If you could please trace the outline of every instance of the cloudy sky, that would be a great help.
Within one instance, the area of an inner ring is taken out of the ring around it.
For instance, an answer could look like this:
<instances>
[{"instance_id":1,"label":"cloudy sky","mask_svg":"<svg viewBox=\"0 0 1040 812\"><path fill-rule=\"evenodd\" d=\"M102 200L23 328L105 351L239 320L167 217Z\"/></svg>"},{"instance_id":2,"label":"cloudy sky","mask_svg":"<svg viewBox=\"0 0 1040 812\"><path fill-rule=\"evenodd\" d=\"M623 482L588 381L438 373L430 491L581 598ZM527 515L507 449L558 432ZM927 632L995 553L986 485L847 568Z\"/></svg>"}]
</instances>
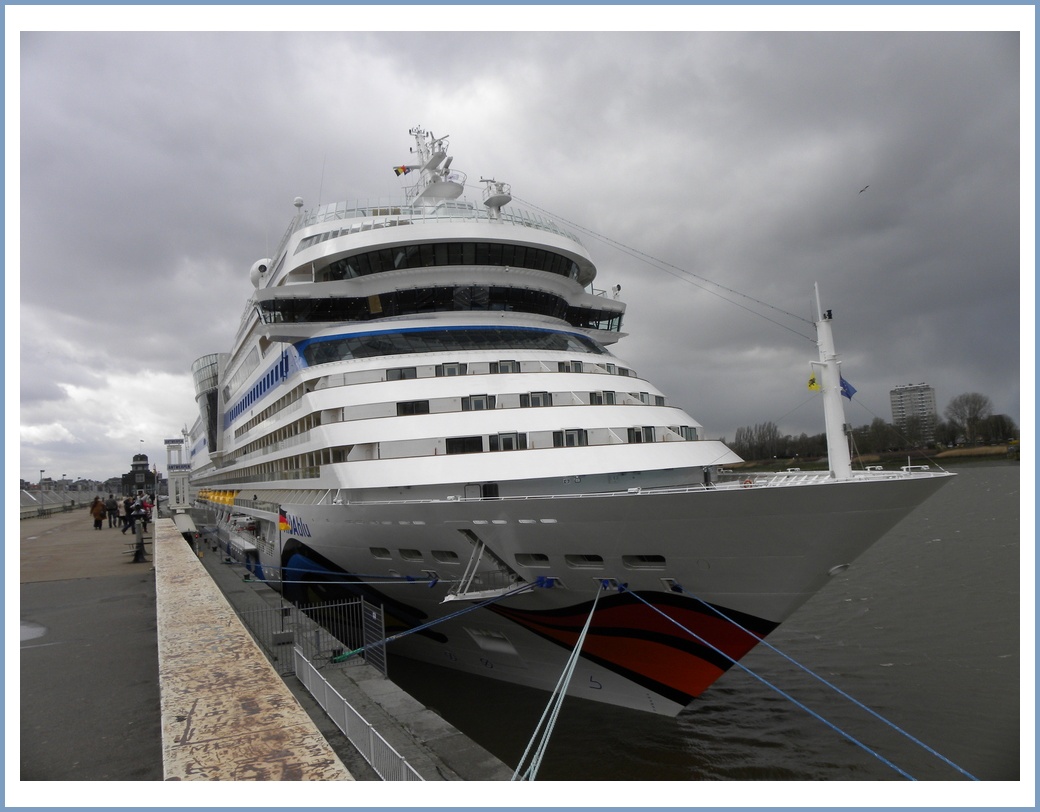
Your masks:
<instances>
[{"instance_id":1,"label":"cloudy sky","mask_svg":"<svg viewBox=\"0 0 1040 812\"><path fill-rule=\"evenodd\" d=\"M1020 126L1032 126L1032 107L1021 108L1023 66L1031 77L1032 53L1021 51L1018 32L985 31L968 16L941 18L964 31L922 32L930 20L896 16L877 32L838 31L864 22L838 18L823 32L704 33L704 14L680 7L613 21L616 8L596 13L604 28L650 27L654 31L489 31L517 24L480 18L487 31L401 31L400 9L369 17L318 6L320 20L294 15L270 27L361 28L330 33L209 32L224 22L161 23L184 31L92 31L112 22L87 16L62 19L71 30L54 32L45 17L8 32L7 375L9 448L19 432L21 478L105 478L123 473L139 451L165 469L164 441L196 418L189 366L201 354L228 350L249 293L249 266L272 252L293 214L293 197L312 203L397 196L404 184L390 169L409 160L409 128L418 124L450 137L454 165L475 183L483 175L510 182L516 199L578 227L599 268L598 288L621 284L629 335L615 351L703 424L709 436L732 439L738 427L773 420L783 433L822 432L822 406L805 388L815 348L809 318L813 282L833 313L844 375L859 391L847 414L854 426L890 416L889 389L923 381L935 386L940 411L958 393L980 392L1018 423L1032 412L1032 377L1020 375L1022 315L1033 330L1032 253L1023 265L1020 196L1026 195L1032 224L1032 163L1023 166ZM409 11L404 27L445 27L450 16ZM997 15L990 7L986 27L1018 28ZM716 30L742 26L736 11Z\"/></svg>"}]
</instances>

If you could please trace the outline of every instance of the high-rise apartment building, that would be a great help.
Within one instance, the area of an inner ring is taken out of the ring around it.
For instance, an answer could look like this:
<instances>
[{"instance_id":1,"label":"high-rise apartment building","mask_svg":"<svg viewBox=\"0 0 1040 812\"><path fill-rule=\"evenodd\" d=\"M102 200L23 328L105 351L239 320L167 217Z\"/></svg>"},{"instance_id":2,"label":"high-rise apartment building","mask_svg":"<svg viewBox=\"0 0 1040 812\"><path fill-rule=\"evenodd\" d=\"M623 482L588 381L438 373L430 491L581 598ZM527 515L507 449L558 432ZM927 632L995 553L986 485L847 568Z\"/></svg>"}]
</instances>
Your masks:
<instances>
[{"instance_id":1,"label":"high-rise apartment building","mask_svg":"<svg viewBox=\"0 0 1040 812\"><path fill-rule=\"evenodd\" d=\"M918 441L924 444L934 443L936 425L938 420L934 387L923 383L898 386L890 391L892 422L908 439Z\"/></svg>"}]
</instances>

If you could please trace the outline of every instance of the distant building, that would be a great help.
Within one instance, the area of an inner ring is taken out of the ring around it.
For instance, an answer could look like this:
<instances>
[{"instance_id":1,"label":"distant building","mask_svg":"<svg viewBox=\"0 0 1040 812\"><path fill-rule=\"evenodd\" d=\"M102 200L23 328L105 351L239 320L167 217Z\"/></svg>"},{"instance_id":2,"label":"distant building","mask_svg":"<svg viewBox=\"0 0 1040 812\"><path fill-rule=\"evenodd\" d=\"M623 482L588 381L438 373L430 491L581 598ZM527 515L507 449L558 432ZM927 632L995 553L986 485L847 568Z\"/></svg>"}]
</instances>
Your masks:
<instances>
[{"instance_id":1,"label":"distant building","mask_svg":"<svg viewBox=\"0 0 1040 812\"><path fill-rule=\"evenodd\" d=\"M934 387L924 383L898 386L890 391L892 422L908 440L931 446L935 441L935 431L938 420Z\"/></svg>"},{"instance_id":2,"label":"distant building","mask_svg":"<svg viewBox=\"0 0 1040 812\"><path fill-rule=\"evenodd\" d=\"M156 477L154 472L149 469L148 457L144 454L138 454L133 457L131 472L122 475L122 495L134 495L140 490L150 494L156 494Z\"/></svg>"}]
</instances>

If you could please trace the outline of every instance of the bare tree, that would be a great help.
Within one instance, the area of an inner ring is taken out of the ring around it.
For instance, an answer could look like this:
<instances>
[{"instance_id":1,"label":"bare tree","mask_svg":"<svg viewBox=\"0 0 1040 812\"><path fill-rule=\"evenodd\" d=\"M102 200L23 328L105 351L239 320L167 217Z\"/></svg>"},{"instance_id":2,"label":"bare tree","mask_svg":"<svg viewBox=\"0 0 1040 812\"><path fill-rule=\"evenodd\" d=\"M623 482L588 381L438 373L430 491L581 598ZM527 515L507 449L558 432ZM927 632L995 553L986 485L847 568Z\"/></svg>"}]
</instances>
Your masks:
<instances>
[{"instance_id":1,"label":"bare tree","mask_svg":"<svg viewBox=\"0 0 1040 812\"><path fill-rule=\"evenodd\" d=\"M972 445L976 443L982 421L986 420L992 412L992 402L987 396L974 392L959 395L952 399L945 409L944 413L948 421L956 426L963 435L967 444Z\"/></svg>"},{"instance_id":2,"label":"bare tree","mask_svg":"<svg viewBox=\"0 0 1040 812\"><path fill-rule=\"evenodd\" d=\"M1015 439L1017 429L1013 420L1008 415L1007 414L992 415L982 422L979 429L980 437L983 441L996 444L1005 443Z\"/></svg>"},{"instance_id":3,"label":"bare tree","mask_svg":"<svg viewBox=\"0 0 1040 812\"><path fill-rule=\"evenodd\" d=\"M907 416L903 422L902 429L902 441L905 446L909 448L919 448L924 444L925 428L925 420L920 415L912 414Z\"/></svg>"}]
</instances>

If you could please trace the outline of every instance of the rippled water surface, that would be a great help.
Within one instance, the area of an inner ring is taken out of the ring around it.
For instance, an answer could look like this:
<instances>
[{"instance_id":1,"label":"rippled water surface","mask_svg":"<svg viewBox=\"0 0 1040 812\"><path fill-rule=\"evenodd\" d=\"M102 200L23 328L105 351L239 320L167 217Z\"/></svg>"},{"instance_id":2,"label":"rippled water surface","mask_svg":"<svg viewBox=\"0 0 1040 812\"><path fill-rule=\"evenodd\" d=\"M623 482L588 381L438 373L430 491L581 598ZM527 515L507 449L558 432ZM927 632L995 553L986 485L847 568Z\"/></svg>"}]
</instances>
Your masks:
<instances>
[{"instance_id":1,"label":"rippled water surface","mask_svg":"<svg viewBox=\"0 0 1040 812\"><path fill-rule=\"evenodd\" d=\"M955 469L959 476L914 512L768 638L768 642L975 777L985 780L1019 779L1020 564L1018 464L977 464ZM779 655L761 645L741 662L770 685L735 667L679 717L672 719L567 698L537 779L542 780L664 780L807 781L966 780L961 772L819 683ZM549 694L404 661L391 661L391 678L510 765L517 764L547 703ZM802 710L771 687L777 687L811 709ZM854 744L834 727L861 743Z\"/></svg>"}]
</instances>

